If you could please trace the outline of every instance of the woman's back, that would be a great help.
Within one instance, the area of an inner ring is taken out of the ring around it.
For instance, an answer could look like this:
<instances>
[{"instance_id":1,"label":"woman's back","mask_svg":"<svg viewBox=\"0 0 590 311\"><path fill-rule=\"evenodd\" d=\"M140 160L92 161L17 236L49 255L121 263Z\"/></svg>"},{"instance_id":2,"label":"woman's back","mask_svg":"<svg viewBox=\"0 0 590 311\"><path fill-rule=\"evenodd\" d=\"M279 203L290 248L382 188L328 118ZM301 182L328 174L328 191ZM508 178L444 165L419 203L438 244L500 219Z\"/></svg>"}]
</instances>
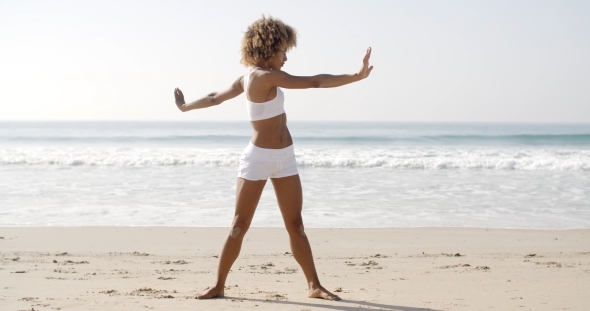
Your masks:
<instances>
[{"instance_id":1,"label":"woman's back","mask_svg":"<svg viewBox=\"0 0 590 311\"><path fill-rule=\"evenodd\" d=\"M281 89L265 80L260 76L264 74L265 70L260 68L251 68L246 74L243 79L243 87L246 98L249 116L254 132L251 141L257 147L269 149L281 149L292 145L292 139L290 134L286 125L287 120L284 108L284 95Z\"/></svg>"}]
</instances>

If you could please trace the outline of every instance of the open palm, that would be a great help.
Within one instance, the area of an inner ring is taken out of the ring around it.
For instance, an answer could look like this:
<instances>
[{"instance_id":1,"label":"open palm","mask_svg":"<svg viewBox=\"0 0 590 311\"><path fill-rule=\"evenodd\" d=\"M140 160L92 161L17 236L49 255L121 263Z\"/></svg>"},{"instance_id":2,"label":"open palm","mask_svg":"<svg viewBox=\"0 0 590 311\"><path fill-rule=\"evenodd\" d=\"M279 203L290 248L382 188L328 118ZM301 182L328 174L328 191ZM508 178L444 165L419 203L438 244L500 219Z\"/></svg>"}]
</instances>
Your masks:
<instances>
[{"instance_id":1,"label":"open palm","mask_svg":"<svg viewBox=\"0 0 590 311\"><path fill-rule=\"evenodd\" d=\"M185 103L184 95L183 95L182 91L178 88L177 87L174 91L175 101L177 106L180 105L184 105Z\"/></svg>"},{"instance_id":2,"label":"open palm","mask_svg":"<svg viewBox=\"0 0 590 311\"><path fill-rule=\"evenodd\" d=\"M362 79L367 78L370 74L373 68L373 66L369 66L369 61L371 54L372 49L369 47L363 59L363 64L361 69L358 74L361 78Z\"/></svg>"}]
</instances>

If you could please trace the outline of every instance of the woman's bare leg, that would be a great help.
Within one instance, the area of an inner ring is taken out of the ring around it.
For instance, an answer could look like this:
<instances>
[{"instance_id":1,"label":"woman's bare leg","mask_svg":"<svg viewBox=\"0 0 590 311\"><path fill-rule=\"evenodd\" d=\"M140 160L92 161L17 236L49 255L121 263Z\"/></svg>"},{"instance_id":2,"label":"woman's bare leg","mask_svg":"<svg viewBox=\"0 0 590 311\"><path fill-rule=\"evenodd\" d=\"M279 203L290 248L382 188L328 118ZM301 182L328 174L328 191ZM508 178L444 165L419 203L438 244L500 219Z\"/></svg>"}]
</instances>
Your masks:
<instances>
[{"instance_id":1,"label":"woman's bare leg","mask_svg":"<svg viewBox=\"0 0 590 311\"><path fill-rule=\"evenodd\" d=\"M307 280L309 295L310 298L321 298L331 300L341 300L338 296L333 294L321 286L316 270L310 245L305 233L301 214L302 208L302 190L299 175L295 175L282 178L277 178L271 179L276 194L279 207L287 230L289 235L291 249L294 257L301 267Z\"/></svg>"},{"instance_id":2,"label":"woman's bare leg","mask_svg":"<svg viewBox=\"0 0 590 311\"><path fill-rule=\"evenodd\" d=\"M229 272L233 264L239 255L244 235L249 228L255 211L266 182L266 180L258 181L252 181L239 178L237 180L236 199L235 214L232 226L226 240L220 255L216 284L211 288L196 296L197 299L208 299L224 296L224 286Z\"/></svg>"}]
</instances>

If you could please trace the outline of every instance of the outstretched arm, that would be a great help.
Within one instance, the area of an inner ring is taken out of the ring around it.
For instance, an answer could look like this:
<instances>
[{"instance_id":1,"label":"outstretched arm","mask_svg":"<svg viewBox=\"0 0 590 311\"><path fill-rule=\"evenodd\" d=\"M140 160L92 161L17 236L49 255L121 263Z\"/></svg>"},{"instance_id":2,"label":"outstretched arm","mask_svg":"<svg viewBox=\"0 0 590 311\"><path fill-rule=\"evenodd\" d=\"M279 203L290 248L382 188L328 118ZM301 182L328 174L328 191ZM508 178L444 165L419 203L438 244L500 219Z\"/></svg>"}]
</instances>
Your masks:
<instances>
[{"instance_id":1,"label":"outstretched arm","mask_svg":"<svg viewBox=\"0 0 590 311\"><path fill-rule=\"evenodd\" d=\"M337 87L362 80L368 77L374 67L369 65L369 61L372 49L368 48L364 57L362 67L358 72L353 74L337 75L323 74L312 76L292 76L282 71L270 72L275 75L272 78L275 82L277 86L290 89L321 88L326 88Z\"/></svg>"},{"instance_id":2,"label":"outstretched arm","mask_svg":"<svg viewBox=\"0 0 590 311\"><path fill-rule=\"evenodd\" d=\"M177 87L174 92L175 100L177 107L183 112L189 111L195 109L207 108L211 106L218 105L225 101L233 98L239 95L243 92L242 81L243 77L239 77L229 88L221 92L215 92L208 94L208 95L193 102L185 103L183 92Z\"/></svg>"}]
</instances>

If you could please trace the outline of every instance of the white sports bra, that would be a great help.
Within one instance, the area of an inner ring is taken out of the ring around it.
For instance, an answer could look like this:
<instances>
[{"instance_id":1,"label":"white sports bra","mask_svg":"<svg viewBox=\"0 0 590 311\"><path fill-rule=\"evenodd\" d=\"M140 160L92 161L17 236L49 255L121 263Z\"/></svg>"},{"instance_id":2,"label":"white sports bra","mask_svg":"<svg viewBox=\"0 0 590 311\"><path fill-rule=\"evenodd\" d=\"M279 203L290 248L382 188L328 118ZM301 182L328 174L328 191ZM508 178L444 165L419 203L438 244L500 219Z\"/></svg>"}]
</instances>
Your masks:
<instances>
[{"instance_id":1,"label":"white sports bra","mask_svg":"<svg viewBox=\"0 0 590 311\"><path fill-rule=\"evenodd\" d=\"M268 119L279 115L285 113L284 106L284 95L281 89L277 86L277 93L276 97L271 100L262 103L258 103L252 102L248 99L246 95L247 109L250 121L255 121L259 120ZM249 83L249 79L253 68L250 68L244 77L244 89L246 94L248 89Z\"/></svg>"}]
</instances>

